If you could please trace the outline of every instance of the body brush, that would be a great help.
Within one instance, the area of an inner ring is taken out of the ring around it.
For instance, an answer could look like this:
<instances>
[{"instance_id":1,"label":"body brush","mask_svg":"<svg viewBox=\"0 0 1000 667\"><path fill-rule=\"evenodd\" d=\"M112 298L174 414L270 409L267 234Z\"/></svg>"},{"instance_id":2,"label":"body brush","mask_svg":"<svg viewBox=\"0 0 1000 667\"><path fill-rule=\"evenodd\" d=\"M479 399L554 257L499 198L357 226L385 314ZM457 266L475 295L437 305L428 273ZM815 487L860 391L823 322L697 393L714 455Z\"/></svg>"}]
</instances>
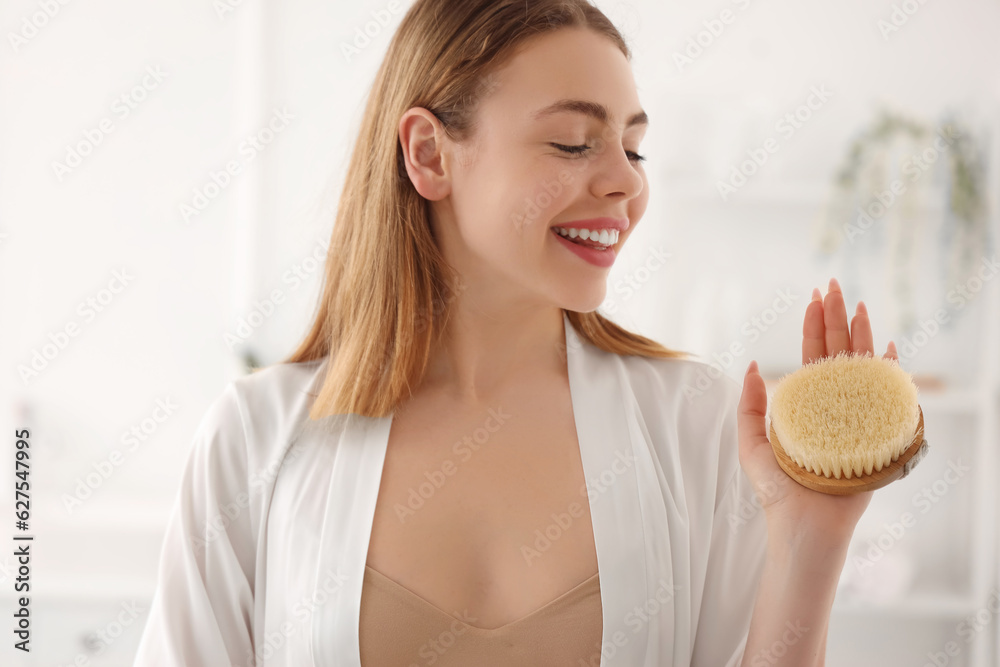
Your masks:
<instances>
[{"instance_id":1,"label":"body brush","mask_svg":"<svg viewBox=\"0 0 1000 667\"><path fill-rule=\"evenodd\" d=\"M917 389L909 375L892 359L843 352L805 365L780 380L774 392L770 408L770 442L780 467L799 484L824 493L843 495L874 490L906 476L927 451L928 445L924 438L923 415L918 402Z\"/></svg>"}]
</instances>

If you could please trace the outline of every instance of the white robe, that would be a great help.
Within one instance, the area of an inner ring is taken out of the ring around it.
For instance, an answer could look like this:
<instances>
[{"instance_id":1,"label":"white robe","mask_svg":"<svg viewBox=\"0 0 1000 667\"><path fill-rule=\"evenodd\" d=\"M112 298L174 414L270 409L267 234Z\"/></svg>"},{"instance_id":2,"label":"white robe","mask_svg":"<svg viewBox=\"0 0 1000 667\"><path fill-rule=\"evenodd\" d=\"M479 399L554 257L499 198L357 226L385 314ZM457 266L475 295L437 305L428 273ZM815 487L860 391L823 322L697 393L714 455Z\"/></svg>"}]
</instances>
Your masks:
<instances>
[{"instance_id":1,"label":"white robe","mask_svg":"<svg viewBox=\"0 0 1000 667\"><path fill-rule=\"evenodd\" d=\"M135 661L136 666L218 667L229 666L360 667L359 624L363 576L391 419L336 415L319 420L308 419L309 393L318 391L326 361L276 365L230 382L208 410L198 427L162 548L158 585ZM765 557L766 523L738 459L737 405L742 386L701 361L644 358L606 353L580 338L564 314L569 385L592 518L601 587L603 622L599 667L739 667ZM431 664L416 655L412 665Z\"/></svg>"}]
</instances>

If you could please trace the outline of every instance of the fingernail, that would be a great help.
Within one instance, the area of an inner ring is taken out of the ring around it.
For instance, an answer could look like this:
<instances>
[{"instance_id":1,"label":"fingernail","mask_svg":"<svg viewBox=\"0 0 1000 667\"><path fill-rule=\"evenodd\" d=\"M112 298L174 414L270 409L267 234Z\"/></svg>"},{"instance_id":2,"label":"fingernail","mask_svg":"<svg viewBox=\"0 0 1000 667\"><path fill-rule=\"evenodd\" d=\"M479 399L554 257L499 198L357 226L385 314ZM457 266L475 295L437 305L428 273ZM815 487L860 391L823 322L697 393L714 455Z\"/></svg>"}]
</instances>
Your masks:
<instances>
[{"instance_id":1,"label":"fingernail","mask_svg":"<svg viewBox=\"0 0 1000 667\"><path fill-rule=\"evenodd\" d=\"M857 307L857 312L860 314L867 315L868 313L867 309L863 301L859 301Z\"/></svg>"},{"instance_id":2,"label":"fingernail","mask_svg":"<svg viewBox=\"0 0 1000 667\"><path fill-rule=\"evenodd\" d=\"M814 288L814 289L812 293L812 301L818 301L822 302L822 296L820 291L819 288Z\"/></svg>"},{"instance_id":3,"label":"fingernail","mask_svg":"<svg viewBox=\"0 0 1000 667\"><path fill-rule=\"evenodd\" d=\"M840 286L836 278L831 278L829 285L829 291L841 291Z\"/></svg>"},{"instance_id":4,"label":"fingernail","mask_svg":"<svg viewBox=\"0 0 1000 667\"><path fill-rule=\"evenodd\" d=\"M749 375L751 371L752 372L756 372L757 368L756 360L752 360L749 365L748 367L745 375Z\"/></svg>"}]
</instances>

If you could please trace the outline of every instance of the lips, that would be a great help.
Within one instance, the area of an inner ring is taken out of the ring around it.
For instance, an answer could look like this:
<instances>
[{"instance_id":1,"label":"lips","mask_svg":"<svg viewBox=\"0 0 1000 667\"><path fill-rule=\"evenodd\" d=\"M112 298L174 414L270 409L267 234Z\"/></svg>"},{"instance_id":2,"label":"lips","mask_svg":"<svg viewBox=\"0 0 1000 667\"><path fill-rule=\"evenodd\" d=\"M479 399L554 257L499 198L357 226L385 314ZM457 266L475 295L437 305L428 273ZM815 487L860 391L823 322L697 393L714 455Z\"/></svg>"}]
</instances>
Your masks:
<instances>
[{"instance_id":1,"label":"lips","mask_svg":"<svg viewBox=\"0 0 1000 667\"><path fill-rule=\"evenodd\" d=\"M596 248L578 243L574 243L568 238L561 235L553 229L553 234L556 238L556 242L580 258L593 265L603 268L608 268L615 262L616 252L615 246L608 246L604 249Z\"/></svg>"}]
</instances>

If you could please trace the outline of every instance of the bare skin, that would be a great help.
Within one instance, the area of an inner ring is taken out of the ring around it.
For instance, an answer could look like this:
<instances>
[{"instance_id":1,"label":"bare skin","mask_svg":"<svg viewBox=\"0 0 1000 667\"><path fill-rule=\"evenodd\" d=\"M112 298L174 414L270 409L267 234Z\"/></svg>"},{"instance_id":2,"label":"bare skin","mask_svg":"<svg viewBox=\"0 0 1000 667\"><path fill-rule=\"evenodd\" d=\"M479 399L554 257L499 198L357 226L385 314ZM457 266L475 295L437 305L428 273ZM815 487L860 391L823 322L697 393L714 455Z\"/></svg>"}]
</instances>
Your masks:
<instances>
[{"instance_id":1,"label":"bare skin","mask_svg":"<svg viewBox=\"0 0 1000 667\"><path fill-rule=\"evenodd\" d=\"M582 312L595 310L605 298L609 268L594 267L563 247L550 230L555 224L602 216L628 218L630 225L615 245L620 250L644 213L648 199L647 178L636 153L646 125L624 121L642 112L628 60L607 38L587 30L563 29L528 42L498 73L477 112L479 131L469 143L454 143L431 112L415 106L400 117L399 134L410 181L431 204L434 233L446 258L462 277L445 345L434 351L423 383L394 414L366 563L451 615L479 628L496 628L527 616L597 573L596 549L568 383L561 308ZM576 503L574 523L538 557L527 558L524 551L552 521L551 513L565 513ZM411 492L448 461L456 468L414 514L398 513ZM577 111L563 111L538 120L533 113L564 98L602 103L612 114L609 123ZM458 454L452 445L486 426L490 408L511 415L476 451ZM561 192L541 199L544 183L562 182ZM525 200L542 203L538 215L525 220ZM584 157L553 146L590 146Z\"/></svg>"},{"instance_id":2,"label":"bare skin","mask_svg":"<svg viewBox=\"0 0 1000 667\"><path fill-rule=\"evenodd\" d=\"M556 380L548 384L524 382L492 400L465 404L457 410L448 393L434 388L419 393L393 421L375 516L367 564L446 612L476 627L493 629L525 617L598 572L597 557L581 461L567 383ZM566 514L573 503L578 509L573 521L545 551L534 551L538 531L553 523L552 514ZM443 471L446 460L455 466L417 510L408 511L409 492L428 482L424 471Z\"/></svg>"}]
</instances>

